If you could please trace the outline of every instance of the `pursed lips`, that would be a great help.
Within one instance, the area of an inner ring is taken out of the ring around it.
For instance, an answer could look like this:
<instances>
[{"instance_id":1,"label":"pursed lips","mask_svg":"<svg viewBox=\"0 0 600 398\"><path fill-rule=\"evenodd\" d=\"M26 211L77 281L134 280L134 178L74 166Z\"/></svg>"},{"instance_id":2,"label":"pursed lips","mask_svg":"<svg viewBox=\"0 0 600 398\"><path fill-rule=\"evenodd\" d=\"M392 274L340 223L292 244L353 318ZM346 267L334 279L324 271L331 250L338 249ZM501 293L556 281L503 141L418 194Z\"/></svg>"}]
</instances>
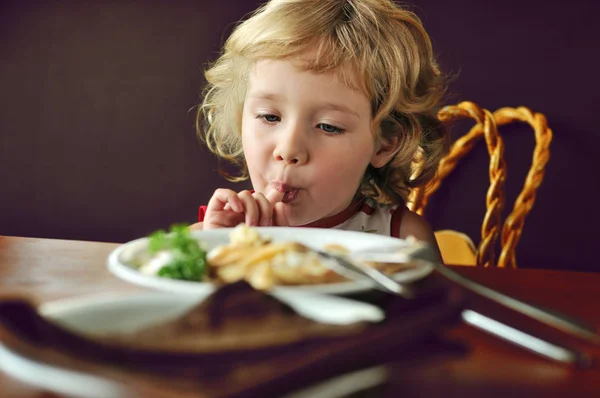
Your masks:
<instances>
[{"instance_id":1,"label":"pursed lips","mask_svg":"<svg viewBox=\"0 0 600 398\"><path fill-rule=\"evenodd\" d=\"M297 196L299 188L290 185L282 181L273 181L270 185L279 192L284 194L282 201L284 203L288 203L294 200Z\"/></svg>"}]
</instances>

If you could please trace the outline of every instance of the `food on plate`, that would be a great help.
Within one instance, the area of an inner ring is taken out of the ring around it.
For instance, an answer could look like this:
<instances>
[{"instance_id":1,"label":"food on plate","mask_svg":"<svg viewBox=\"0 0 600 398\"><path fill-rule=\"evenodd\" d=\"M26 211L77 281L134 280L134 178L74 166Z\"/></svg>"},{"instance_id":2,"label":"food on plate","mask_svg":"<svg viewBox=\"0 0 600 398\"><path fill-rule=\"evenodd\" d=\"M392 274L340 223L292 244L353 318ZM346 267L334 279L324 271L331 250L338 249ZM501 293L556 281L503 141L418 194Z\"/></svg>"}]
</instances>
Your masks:
<instances>
[{"instance_id":1,"label":"food on plate","mask_svg":"<svg viewBox=\"0 0 600 398\"><path fill-rule=\"evenodd\" d=\"M148 251L131 256L126 256L125 260L131 263L138 268L141 273L175 279L194 281L199 281L203 280L207 272L207 252L196 239L192 237L190 232L186 225L179 224L171 227L170 233L160 230L155 232L149 236Z\"/></svg>"},{"instance_id":2,"label":"food on plate","mask_svg":"<svg viewBox=\"0 0 600 398\"><path fill-rule=\"evenodd\" d=\"M272 242L267 238L260 236L256 229L238 225L231 234L230 243L218 246L209 252L207 257L212 275L216 280L229 283L244 279L257 289L267 289L274 285L321 284L342 281L344 278L328 268L323 259L313 250L304 245L297 242Z\"/></svg>"},{"instance_id":3,"label":"food on plate","mask_svg":"<svg viewBox=\"0 0 600 398\"><path fill-rule=\"evenodd\" d=\"M311 248L298 242L291 241L274 242L267 236L262 236L256 228L248 227L242 224L232 230L229 242L210 249L203 247L202 242L194 238L185 226L175 226L170 233L159 231L150 236L148 251L138 255L128 261L139 269L140 273L182 280L224 283L232 283L245 279L256 289L267 290L276 285L300 285L323 284L346 281L345 277L332 270L326 262L335 260L326 259ZM403 264L378 264L374 263L369 265L376 267L387 273L394 273L408 266ZM339 244L331 244L324 247L325 251L340 255L350 253L347 248Z\"/></svg>"}]
</instances>

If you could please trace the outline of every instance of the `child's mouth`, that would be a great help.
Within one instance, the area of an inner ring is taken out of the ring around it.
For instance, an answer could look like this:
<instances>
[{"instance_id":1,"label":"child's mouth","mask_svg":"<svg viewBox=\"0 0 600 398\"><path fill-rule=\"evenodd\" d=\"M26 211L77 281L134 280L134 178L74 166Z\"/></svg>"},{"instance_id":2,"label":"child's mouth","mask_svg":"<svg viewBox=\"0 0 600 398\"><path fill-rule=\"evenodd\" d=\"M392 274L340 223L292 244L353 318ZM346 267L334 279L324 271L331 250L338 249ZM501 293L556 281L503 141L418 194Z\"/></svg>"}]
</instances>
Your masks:
<instances>
[{"instance_id":1,"label":"child's mouth","mask_svg":"<svg viewBox=\"0 0 600 398\"><path fill-rule=\"evenodd\" d=\"M289 185L280 181L277 181L273 183L274 188L279 192L283 194L283 199L282 197L281 202L286 203L292 202L298 195L299 189Z\"/></svg>"},{"instance_id":2,"label":"child's mouth","mask_svg":"<svg viewBox=\"0 0 600 398\"><path fill-rule=\"evenodd\" d=\"M298 193L298 189L292 189L284 192L284 197L283 195L282 202L284 203L288 203L294 200L296 197Z\"/></svg>"}]
</instances>

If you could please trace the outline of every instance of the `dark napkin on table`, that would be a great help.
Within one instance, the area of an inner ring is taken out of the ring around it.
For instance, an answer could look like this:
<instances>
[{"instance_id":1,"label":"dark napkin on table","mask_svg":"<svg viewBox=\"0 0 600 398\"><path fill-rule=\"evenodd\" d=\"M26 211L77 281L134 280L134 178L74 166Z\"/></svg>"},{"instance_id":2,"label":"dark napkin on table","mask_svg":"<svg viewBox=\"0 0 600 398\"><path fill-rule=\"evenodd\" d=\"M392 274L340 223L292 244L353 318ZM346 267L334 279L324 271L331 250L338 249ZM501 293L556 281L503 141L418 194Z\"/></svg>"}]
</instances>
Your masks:
<instances>
[{"instance_id":1,"label":"dark napkin on table","mask_svg":"<svg viewBox=\"0 0 600 398\"><path fill-rule=\"evenodd\" d=\"M438 354L456 354L456 347L445 344L438 339L443 329L459 321L463 299L457 291L431 277L418 297L411 300L386 295L380 302L386 313L386 319L379 324L325 325L302 317L273 297L257 291L244 282L223 286L192 310L176 320L140 331L133 335L113 335L100 338L78 335L42 317L29 301L17 298L0 300L0 341L8 348L36 361L104 377L144 396L261 397L279 396L337 375L379 364L416 361Z\"/></svg>"}]
</instances>

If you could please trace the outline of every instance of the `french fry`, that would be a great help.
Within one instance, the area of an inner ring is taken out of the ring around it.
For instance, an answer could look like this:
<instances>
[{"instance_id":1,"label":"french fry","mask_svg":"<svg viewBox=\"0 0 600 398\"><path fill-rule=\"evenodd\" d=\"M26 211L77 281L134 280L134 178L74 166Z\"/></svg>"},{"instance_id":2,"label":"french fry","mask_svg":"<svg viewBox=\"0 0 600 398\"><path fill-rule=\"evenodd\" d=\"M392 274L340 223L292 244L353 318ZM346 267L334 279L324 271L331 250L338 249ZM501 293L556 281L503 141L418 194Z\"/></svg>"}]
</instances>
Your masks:
<instances>
[{"instance_id":1,"label":"french fry","mask_svg":"<svg viewBox=\"0 0 600 398\"><path fill-rule=\"evenodd\" d=\"M235 264L229 264L226 266L219 267L217 270L217 275L218 279L226 283L232 283L236 282L245 278L246 272L246 268L242 263L242 265L233 263Z\"/></svg>"},{"instance_id":2,"label":"french fry","mask_svg":"<svg viewBox=\"0 0 600 398\"><path fill-rule=\"evenodd\" d=\"M221 267L240 262L252 252L257 248L252 247L237 245L225 245L227 246L222 246L215 249L208 258L210 265L214 267Z\"/></svg>"},{"instance_id":3,"label":"french fry","mask_svg":"<svg viewBox=\"0 0 600 398\"><path fill-rule=\"evenodd\" d=\"M231 239L232 243L215 248L209 253L208 262L219 280L226 283L231 283L243 279L247 280L254 288L261 290L267 290L276 285L292 285L329 283L343 281L343 277L324 266L320 257L306 246L297 242L273 242L260 236L256 230L241 225L232 234ZM336 252L340 254L347 253L348 249L340 245L331 244L327 246L326 250Z\"/></svg>"},{"instance_id":4,"label":"french fry","mask_svg":"<svg viewBox=\"0 0 600 398\"><path fill-rule=\"evenodd\" d=\"M246 279L255 289L260 290L267 290L271 288L274 284L272 269L269 262L261 262L254 267L247 275Z\"/></svg>"}]
</instances>

